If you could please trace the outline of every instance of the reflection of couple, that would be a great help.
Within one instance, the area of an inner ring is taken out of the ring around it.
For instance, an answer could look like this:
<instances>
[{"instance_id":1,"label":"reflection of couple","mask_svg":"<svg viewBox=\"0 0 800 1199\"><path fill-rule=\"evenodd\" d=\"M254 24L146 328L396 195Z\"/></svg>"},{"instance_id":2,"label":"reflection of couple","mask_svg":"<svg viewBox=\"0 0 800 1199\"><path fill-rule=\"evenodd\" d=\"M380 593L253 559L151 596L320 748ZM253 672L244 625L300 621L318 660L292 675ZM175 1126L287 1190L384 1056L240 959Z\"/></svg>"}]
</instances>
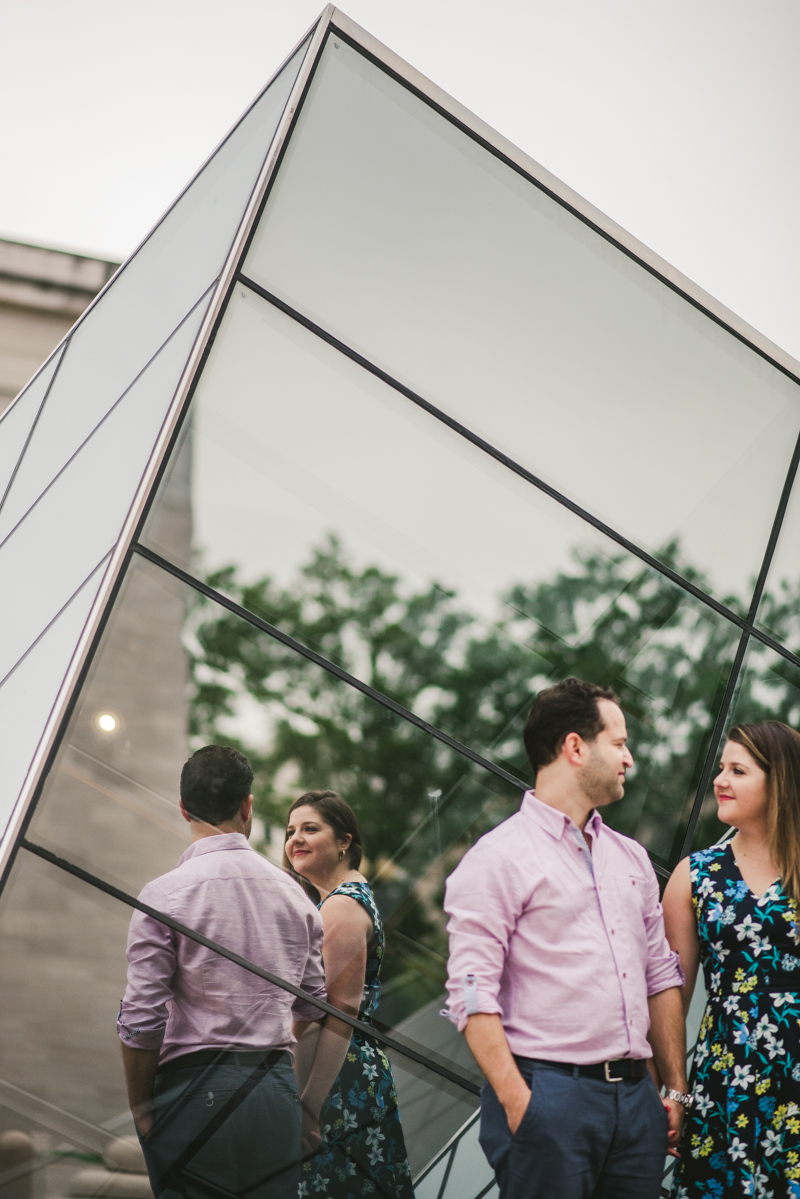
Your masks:
<instances>
[{"instance_id":1,"label":"reflection of couple","mask_svg":"<svg viewBox=\"0 0 800 1199\"><path fill-rule=\"evenodd\" d=\"M320 1019L321 1012L138 910L132 919L128 945L128 987L117 1018L129 1095L155 1194L226 1199L296 1199L313 1189L328 1196L377 1195L410 1199L412 1192L390 1064L377 1042L335 1018ZM192 841L175 870L144 887L141 901L294 985L368 1023L377 999L385 935L367 881L357 872L362 850L357 822L349 806L332 792L311 792L292 805L286 847L291 862L317 891L322 916L293 878L250 849L252 771L240 752L212 745L189 758L181 775L181 811L191 823Z\"/></svg>"},{"instance_id":2,"label":"reflection of couple","mask_svg":"<svg viewBox=\"0 0 800 1199\"><path fill-rule=\"evenodd\" d=\"M632 766L623 714L612 691L571 678L539 694L525 728L525 743L536 778L536 791L525 794L520 812L477 842L448 880L445 906L450 916L449 1009L487 1079L482 1101L480 1142L499 1179L501 1199L654 1199L659 1195L666 1151L678 1156L676 1199L725 1199L747 1195L775 1199L800 1196L800 964L796 901L800 888L800 734L777 721L731 728L714 785L721 819L739 830L727 844L693 854L678 866L665 893L666 933L655 876L643 848L605 826L597 809L622 798L626 769ZM692 1097L686 1094L684 1021L700 959L709 995L693 1065ZM653 1081L669 1088L661 1100Z\"/></svg>"}]
</instances>

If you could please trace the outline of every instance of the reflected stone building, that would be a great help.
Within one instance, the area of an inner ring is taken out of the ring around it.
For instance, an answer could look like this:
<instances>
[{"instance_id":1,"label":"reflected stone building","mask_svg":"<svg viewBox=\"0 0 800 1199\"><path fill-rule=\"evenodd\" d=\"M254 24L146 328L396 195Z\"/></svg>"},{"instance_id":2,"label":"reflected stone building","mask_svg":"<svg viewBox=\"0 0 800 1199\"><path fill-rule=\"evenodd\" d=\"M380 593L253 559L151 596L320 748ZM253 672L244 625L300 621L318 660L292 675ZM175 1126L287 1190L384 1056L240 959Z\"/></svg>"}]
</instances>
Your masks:
<instances>
[{"instance_id":1,"label":"reflected stone building","mask_svg":"<svg viewBox=\"0 0 800 1199\"><path fill-rule=\"evenodd\" d=\"M734 720L773 717L800 725L800 644L796 477L800 428L800 366L334 9L329 7L194 180L0 420L0 562L7 580L0 685L0 719L12 746L0 793L3 882L0 952L11 965L0 1012L0 1099L13 1124L94 1153L112 1132L129 1130L113 1017L124 986L126 923L142 885L174 864L188 838L177 809L177 772L189 748L214 740L239 743L255 764L257 807L274 854L289 801L306 788L336 787L356 808L388 941L378 1035L393 1060L418 1199L476 1199L493 1188L474 1135L480 1081L463 1042L440 1015L447 947L441 901L444 878L478 836L513 812L530 781L519 735L534 693L570 673L613 686L622 697L637 765L624 799L607 818L646 846L662 879L689 850L719 837L708 788L724 730Z\"/></svg>"},{"instance_id":2,"label":"reflected stone building","mask_svg":"<svg viewBox=\"0 0 800 1199\"><path fill-rule=\"evenodd\" d=\"M65 335L118 267L119 263L0 238L0 413L4 410Z\"/></svg>"}]
</instances>

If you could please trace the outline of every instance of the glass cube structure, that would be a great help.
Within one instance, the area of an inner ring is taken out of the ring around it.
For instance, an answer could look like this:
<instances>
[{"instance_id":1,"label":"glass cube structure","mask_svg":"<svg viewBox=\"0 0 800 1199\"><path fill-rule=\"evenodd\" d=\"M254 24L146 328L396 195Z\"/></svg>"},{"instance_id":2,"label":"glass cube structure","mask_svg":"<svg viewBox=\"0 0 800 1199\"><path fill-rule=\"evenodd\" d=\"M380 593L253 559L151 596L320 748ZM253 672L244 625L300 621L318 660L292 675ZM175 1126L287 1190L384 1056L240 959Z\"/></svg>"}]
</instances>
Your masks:
<instances>
[{"instance_id":1,"label":"glass cube structure","mask_svg":"<svg viewBox=\"0 0 800 1199\"><path fill-rule=\"evenodd\" d=\"M174 866L189 837L176 805L179 768L191 749L216 740L241 746L255 765L259 847L279 862L288 802L307 788L334 787L355 807L388 940L379 1035L394 1065L413 1176L420 1199L481 1199L494 1185L475 1138L480 1078L463 1041L439 1014L446 969L442 883L473 840L514 811L530 780L519 735L534 693L569 673L613 686L623 699L636 764L624 800L606 814L612 825L642 841L663 878L689 849L719 837L708 788L724 730L734 720L772 717L800 724L800 502L795 485L800 427L800 367L334 9L327 10L191 183L0 420L1 719L5 748L0 788L0 961L0 1127L32 1131L55 1196L71 1155L97 1156L114 1134L131 1131L113 1021L125 978L125 937L132 903L144 883Z\"/></svg>"}]
</instances>

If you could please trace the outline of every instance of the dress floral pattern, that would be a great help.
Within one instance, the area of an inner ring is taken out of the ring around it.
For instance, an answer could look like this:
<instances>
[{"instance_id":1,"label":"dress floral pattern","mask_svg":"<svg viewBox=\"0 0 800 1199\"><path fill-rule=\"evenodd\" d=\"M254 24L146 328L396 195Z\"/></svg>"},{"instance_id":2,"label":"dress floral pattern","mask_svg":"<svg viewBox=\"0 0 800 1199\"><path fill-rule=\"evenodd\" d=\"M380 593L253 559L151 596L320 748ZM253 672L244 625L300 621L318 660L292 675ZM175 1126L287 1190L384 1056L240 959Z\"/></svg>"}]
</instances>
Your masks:
<instances>
[{"instance_id":1,"label":"dress floral pattern","mask_svg":"<svg viewBox=\"0 0 800 1199\"><path fill-rule=\"evenodd\" d=\"M764 1199L800 1199L800 946L794 937L797 930L797 908L776 880L760 898L752 893L740 874L729 843L690 855L692 902L696 913L708 1000L695 1050L690 1086L695 1101L685 1123L674 1199L722 1199L750 1195Z\"/></svg>"},{"instance_id":2,"label":"dress floral pattern","mask_svg":"<svg viewBox=\"0 0 800 1199\"><path fill-rule=\"evenodd\" d=\"M373 1196L377 1199L413 1199L410 1171L399 1115L397 1096L391 1066L384 1052L372 1038L358 1031L354 1031L343 1067L323 1105L320 1124L327 1143L303 1165L303 1175L299 1188L299 1199L359 1199L363 1196ZM369 942L364 990L358 1017L369 1024L379 1002L380 988L379 976L385 945L385 938L381 918L369 886L360 882L345 882L330 893L348 895L365 907L373 922L373 934Z\"/></svg>"}]
</instances>

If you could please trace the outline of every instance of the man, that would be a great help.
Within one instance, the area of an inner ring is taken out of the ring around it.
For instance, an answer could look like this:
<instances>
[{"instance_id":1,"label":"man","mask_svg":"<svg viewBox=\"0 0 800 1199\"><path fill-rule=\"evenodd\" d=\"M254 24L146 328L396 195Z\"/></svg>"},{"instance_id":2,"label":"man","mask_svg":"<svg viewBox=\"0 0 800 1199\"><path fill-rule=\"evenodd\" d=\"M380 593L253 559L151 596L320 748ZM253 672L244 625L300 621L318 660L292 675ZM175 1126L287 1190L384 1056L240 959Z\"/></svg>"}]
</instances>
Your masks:
<instances>
[{"instance_id":1,"label":"man","mask_svg":"<svg viewBox=\"0 0 800 1199\"><path fill-rule=\"evenodd\" d=\"M447 881L445 907L449 917L448 1007L487 1080L482 1095L480 1142L499 1182L501 1199L657 1199L667 1147L676 1145L686 1103L685 1040L679 961L665 939L657 882L644 848L604 825L598 809L622 798L626 772L633 765L624 718L614 691L571 678L539 694L524 729L525 746L536 778L536 790L525 793L520 811L478 841ZM668 1096L661 1101L646 1063L651 1055Z\"/></svg>"},{"instance_id":2,"label":"man","mask_svg":"<svg viewBox=\"0 0 800 1199\"><path fill-rule=\"evenodd\" d=\"M296 1199L300 1172L301 1112L292 1064L293 1022L298 1035L321 1016L321 1011L137 911L132 918L128 941L128 986L117 1018L129 1099L142 1142L154 1195L247 1196L251 1199ZM174 870L144 887L140 900L317 997L326 998L321 955L322 925L318 912L294 879L253 851L248 843L252 822L252 771L244 755L227 746L206 746L185 762L180 779L181 813L191 825L192 842Z\"/></svg>"}]
</instances>

